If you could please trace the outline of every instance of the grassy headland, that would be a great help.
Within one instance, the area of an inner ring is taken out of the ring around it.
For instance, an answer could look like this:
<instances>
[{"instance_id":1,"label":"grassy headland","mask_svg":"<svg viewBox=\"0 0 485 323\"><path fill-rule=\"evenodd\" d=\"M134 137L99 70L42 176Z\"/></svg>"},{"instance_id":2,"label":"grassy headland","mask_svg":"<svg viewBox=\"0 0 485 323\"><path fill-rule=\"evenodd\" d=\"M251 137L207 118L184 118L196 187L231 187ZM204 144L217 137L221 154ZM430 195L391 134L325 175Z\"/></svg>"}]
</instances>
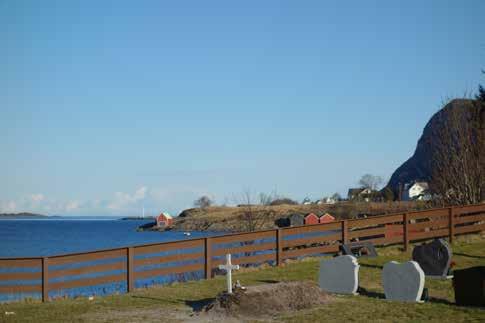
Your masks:
<instances>
[{"instance_id":1,"label":"grassy headland","mask_svg":"<svg viewBox=\"0 0 485 323\"><path fill-rule=\"evenodd\" d=\"M334 216L337 220L354 218L361 214L365 214L369 216L384 214L403 212L409 210L417 210L431 207L426 204L417 202L394 202L376 203L372 202L368 203L364 202L342 202L334 204L285 205L265 206L261 205L233 207L229 207L217 206L213 207L188 209L184 211L175 219L174 230L195 231L246 231L246 219L248 212L251 212L258 225L256 229L270 229L275 228L275 220L292 214L297 213L305 215L312 212L320 215L327 212Z\"/></svg>"}]
</instances>

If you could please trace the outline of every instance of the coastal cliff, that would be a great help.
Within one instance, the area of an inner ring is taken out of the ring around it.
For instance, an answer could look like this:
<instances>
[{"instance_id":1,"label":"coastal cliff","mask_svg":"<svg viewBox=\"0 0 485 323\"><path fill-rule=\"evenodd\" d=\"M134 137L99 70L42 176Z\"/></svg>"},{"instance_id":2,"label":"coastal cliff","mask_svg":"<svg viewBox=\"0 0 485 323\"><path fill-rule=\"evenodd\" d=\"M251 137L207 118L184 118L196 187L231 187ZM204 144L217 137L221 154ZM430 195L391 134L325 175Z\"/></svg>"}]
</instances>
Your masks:
<instances>
[{"instance_id":1,"label":"coastal cliff","mask_svg":"<svg viewBox=\"0 0 485 323\"><path fill-rule=\"evenodd\" d=\"M466 99L454 99L447 104L440 110L434 114L424 128L422 135L418 141L414 154L398 168L393 173L387 186L393 191L396 196L404 184L416 181L423 181L430 182L432 179L433 170L436 165L435 157L439 148L439 135L444 127L450 124L450 119L457 115L464 116L461 120L469 120L467 116L477 112L475 109L483 109L478 105L476 100ZM485 116L481 117L481 127L484 127ZM454 151L456 147L448 147L450 155Z\"/></svg>"}]
</instances>

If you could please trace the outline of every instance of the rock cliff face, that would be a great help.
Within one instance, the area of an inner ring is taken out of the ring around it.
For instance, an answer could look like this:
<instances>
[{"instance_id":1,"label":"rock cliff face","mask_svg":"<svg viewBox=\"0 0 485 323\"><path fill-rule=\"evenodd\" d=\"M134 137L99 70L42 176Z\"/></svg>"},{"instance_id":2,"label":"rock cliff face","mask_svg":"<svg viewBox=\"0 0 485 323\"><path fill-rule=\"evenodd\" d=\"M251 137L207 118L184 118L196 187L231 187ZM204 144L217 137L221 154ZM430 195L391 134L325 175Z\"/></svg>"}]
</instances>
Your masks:
<instances>
[{"instance_id":1,"label":"rock cliff face","mask_svg":"<svg viewBox=\"0 0 485 323\"><path fill-rule=\"evenodd\" d=\"M455 99L450 102L442 109L435 114L430 120L425 127L422 135L418 142L416 149L412 157L402 164L393 174L387 186L391 188L396 195L399 191L399 186L417 180L430 182L433 169L433 164L432 157L435 149L437 149L436 138L437 129L444 127L451 115L451 111L468 114L474 109L480 109L475 100L463 99ZM484 119L482 117L482 124Z\"/></svg>"}]
</instances>

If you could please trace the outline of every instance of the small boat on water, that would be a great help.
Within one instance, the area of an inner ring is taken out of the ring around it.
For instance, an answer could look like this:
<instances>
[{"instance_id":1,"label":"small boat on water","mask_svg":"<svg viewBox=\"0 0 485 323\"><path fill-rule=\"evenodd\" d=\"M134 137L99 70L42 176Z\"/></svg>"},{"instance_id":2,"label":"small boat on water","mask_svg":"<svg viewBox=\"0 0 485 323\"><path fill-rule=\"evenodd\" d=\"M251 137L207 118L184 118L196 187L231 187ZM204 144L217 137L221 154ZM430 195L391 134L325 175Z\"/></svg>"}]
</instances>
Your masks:
<instances>
[{"instance_id":1,"label":"small boat on water","mask_svg":"<svg viewBox=\"0 0 485 323\"><path fill-rule=\"evenodd\" d=\"M191 236L191 233L189 232L184 232L183 234L186 236Z\"/></svg>"}]
</instances>

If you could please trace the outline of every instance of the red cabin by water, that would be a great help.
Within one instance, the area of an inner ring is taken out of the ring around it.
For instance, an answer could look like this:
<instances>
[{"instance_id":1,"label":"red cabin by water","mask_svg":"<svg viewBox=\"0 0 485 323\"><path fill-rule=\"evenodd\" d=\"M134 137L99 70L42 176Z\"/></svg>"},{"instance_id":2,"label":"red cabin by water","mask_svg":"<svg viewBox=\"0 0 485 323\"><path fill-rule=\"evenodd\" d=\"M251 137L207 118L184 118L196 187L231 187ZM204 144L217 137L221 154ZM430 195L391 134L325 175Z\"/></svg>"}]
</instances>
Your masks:
<instances>
[{"instance_id":1,"label":"red cabin by water","mask_svg":"<svg viewBox=\"0 0 485 323\"><path fill-rule=\"evenodd\" d=\"M329 223L335 221L335 219L331 214L327 213L326 213L319 218L319 223Z\"/></svg>"},{"instance_id":2,"label":"red cabin by water","mask_svg":"<svg viewBox=\"0 0 485 323\"><path fill-rule=\"evenodd\" d=\"M304 221L305 225L314 224L318 224L319 222L319 218L316 214L312 213L310 213L306 215Z\"/></svg>"},{"instance_id":3,"label":"red cabin by water","mask_svg":"<svg viewBox=\"0 0 485 323\"><path fill-rule=\"evenodd\" d=\"M173 224L173 220L172 216L167 213L162 213L156 218L157 226L160 227L168 227L172 225Z\"/></svg>"}]
</instances>

